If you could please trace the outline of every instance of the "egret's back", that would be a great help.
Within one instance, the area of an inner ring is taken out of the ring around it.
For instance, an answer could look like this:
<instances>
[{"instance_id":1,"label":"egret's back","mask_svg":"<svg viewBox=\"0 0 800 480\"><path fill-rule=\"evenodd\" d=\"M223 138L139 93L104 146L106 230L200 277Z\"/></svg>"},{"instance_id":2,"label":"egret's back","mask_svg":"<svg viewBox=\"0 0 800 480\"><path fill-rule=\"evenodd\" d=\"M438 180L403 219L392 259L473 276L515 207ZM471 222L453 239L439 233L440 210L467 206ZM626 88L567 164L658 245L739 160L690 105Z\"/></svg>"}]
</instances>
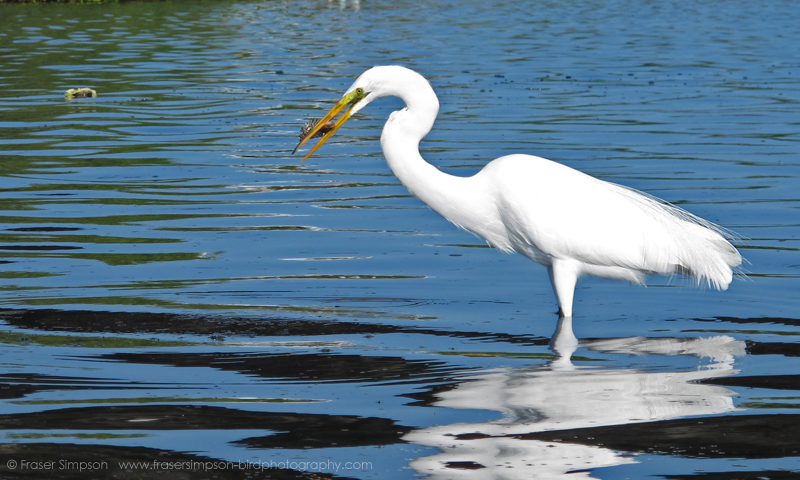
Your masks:
<instances>
[{"instance_id":1,"label":"egret's back","mask_svg":"<svg viewBox=\"0 0 800 480\"><path fill-rule=\"evenodd\" d=\"M565 166L542 158L523 155L513 155L495 160L476 176L482 184L493 184L494 200L498 217L511 248L548 267L555 260L568 260L580 263L579 273L643 283L645 274L689 274L715 288L725 290L732 279L733 269L741 264L740 254L728 241L724 230L687 212L641 192L597 179Z\"/></svg>"}]
</instances>

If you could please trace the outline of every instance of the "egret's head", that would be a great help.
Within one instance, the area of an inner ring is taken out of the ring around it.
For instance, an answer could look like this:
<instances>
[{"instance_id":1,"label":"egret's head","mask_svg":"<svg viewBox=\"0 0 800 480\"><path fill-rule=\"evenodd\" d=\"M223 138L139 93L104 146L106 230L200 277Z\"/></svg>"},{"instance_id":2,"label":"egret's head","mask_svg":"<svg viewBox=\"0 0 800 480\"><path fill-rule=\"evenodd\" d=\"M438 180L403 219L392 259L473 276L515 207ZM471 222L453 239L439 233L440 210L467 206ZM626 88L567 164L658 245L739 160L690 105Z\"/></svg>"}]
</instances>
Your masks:
<instances>
[{"instance_id":1,"label":"egret's head","mask_svg":"<svg viewBox=\"0 0 800 480\"><path fill-rule=\"evenodd\" d=\"M351 117L374 100L386 96L401 96L404 88L418 89L423 88L431 89L424 77L409 69L401 66L376 66L362 73L345 94L333 107L307 134L300 142L293 152L298 149L321 130L341 111L345 110L333 126L305 156L302 161L306 159L331 137L335 131ZM424 84L422 88L419 83Z\"/></svg>"},{"instance_id":2,"label":"egret's head","mask_svg":"<svg viewBox=\"0 0 800 480\"><path fill-rule=\"evenodd\" d=\"M301 161L305 161L309 157L321 146L354 114L359 110L368 104L371 100L366 100L369 96L370 92L360 85L358 80L327 114L321 119L317 123L298 144L293 153L298 149L318 132L325 127L327 123L333 120L340 111L345 110L333 126L304 157Z\"/></svg>"},{"instance_id":3,"label":"egret's head","mask_svg":"<svg viewBox=\"0 0 800 480\"><path fill-rule=\"evenodd\" d=\"M437 113L439 105L434 92L425 78L412 70L401 66L376 66L366 71L358 78L337 103L302 139L294 151L298 149L308 140L324 128L329 129L314 147L304 156L303 161L311 155L332 136L334 132L352 116L374 100L387 96L397 96L403 99L409 108L414 104L415 108L427 110L431 124ZM341 110L345 111L331 128L329 124Z\"/></svg>"}]
</instances>

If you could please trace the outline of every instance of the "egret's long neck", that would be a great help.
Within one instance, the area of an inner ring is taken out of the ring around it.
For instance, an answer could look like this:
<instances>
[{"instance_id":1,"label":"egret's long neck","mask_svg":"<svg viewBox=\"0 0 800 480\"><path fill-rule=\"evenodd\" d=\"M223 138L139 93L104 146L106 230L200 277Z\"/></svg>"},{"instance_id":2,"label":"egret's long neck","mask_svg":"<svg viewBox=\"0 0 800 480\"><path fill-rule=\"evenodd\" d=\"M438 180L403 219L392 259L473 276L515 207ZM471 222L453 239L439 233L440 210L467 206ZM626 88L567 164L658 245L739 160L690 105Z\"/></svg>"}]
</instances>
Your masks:
<instances>
[{"instance_id":1,"label":"egret's long neck","mask_svg":"<svg viewBox=\"0 0 800 480\"><path fill-rule=\"evenodd\" d=\"M387 162L392 171L409 191L435 211L457 225L475 232L477 227L469 224L471 216L465 215L470 209L470 205L479 201L476 197L479 193L471 184L473 179L453 176L442 172L424 160L419 151L419 142L431 130L438 111L438 101L432 89L428 88L415 89L414 95L401 95L406 104L406 108L392 114L384 127L381 139L381 146Z\"/></svg>"}]
</instances>

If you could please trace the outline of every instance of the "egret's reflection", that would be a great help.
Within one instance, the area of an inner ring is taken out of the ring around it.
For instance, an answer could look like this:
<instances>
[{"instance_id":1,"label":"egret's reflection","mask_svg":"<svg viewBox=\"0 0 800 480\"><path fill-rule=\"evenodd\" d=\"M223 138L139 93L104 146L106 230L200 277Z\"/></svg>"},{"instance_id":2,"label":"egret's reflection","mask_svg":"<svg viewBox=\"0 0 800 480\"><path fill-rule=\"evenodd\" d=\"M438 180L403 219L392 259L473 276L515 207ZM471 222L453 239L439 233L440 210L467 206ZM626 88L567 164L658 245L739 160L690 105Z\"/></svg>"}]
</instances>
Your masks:
<instances>
[{"instance_id":1,"label":"egret's reflection","mask_svg":"<svg viewBox=\"0 0 800 480\"><path fill-rule=\"evenodd\" d=\"M734 375L734 358L745 354L745 343L726 336L685 339L668 338L650 339L641 337L580 341L573 334L571 317L561 319L550 344L557 358L545 366L497 369L471 377L454 389L440 394L436 405L450 408L495 410L503 413L503 419L484 423L442 425L414 431L403 437L409 442L439 448L443 453L414 460L410 465L419 473L434 479L473 478L533 479L592 478L590 469L636 462L631 456L598 446L524 439L518 436L527 433L587 428L671 419L688 416L717 414L733 410L732 391L719 386L698 384L699 380ZM632 368L603 368L574 366L570 358L578 347L609 353L679 355L688 355L709 359L709 364L689 371L648 371Z\"/></svg>"}]
</instances>

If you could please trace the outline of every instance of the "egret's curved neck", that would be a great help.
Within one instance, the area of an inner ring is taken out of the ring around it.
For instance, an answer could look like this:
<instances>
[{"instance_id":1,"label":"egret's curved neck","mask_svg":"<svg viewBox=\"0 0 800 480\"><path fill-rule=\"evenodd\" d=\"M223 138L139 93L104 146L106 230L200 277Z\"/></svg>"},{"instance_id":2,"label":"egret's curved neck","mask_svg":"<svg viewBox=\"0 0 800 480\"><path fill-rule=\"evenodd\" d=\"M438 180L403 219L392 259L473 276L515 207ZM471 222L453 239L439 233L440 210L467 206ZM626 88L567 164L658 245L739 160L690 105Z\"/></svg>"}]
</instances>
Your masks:
<instances>
[{"instance_id":1,"label":"egret's curved neck","mask_svg":"<svg viewBox=\"0 0 800 480\"><path fill-rule=\"evenodd\" d=\"M403 95L402 99L406 104L406 108L392 113L384 126L381 137L381 146L387 162L391 170L412 193L426 203L431 205L426 199L433 192L437 190L436 185L443 181L447 182L450 176L440 171L435 167L424 160L419 151L420 141L428 134L432 127L438 112L438 100L432 90L427 92L415 90L414 95Z\"/></svg>"},{"instance_id":2,"label":"egret's curved neck","mask_svg":"<svg viewBox=\"0 0 800 480\"><path fill-rule=\"evenodd\" d=\"M425 85L418 84L412 89L405 88L403 92L393 93L406 103L406 108L392 113L384 127L381 138L381 144L384 155L390 168L408 190L432 209L452 222L464 228L474 231L464 214L469 204L477 200L470 192L470 178L457 177L442 172L424 160L419 151L419 143L431 129L437 115L439 106L438 99L429 84L423 80Z\"/></svg>"}]
</instances>

